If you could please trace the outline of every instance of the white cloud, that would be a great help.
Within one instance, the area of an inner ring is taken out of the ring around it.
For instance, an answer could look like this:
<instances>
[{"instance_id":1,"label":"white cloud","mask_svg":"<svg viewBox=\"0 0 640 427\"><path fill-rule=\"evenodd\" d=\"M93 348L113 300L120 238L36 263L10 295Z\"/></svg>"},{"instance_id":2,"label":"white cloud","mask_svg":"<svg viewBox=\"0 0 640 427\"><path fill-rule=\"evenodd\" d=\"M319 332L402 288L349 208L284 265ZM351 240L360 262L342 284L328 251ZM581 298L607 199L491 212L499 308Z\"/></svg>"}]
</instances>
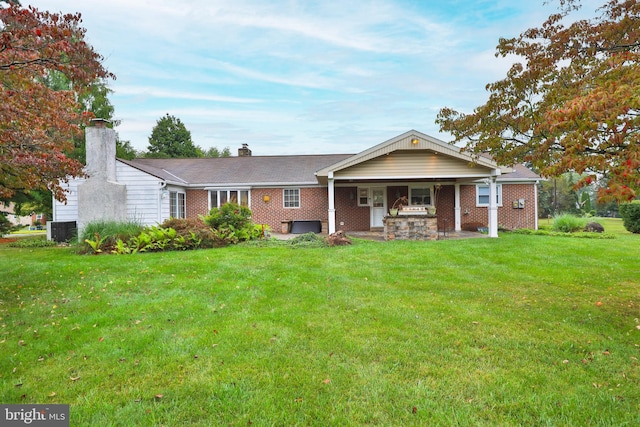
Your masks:
<instances>
[{"instance_id":1,"label":"white cloud","mask_svg":"<svg viewBox=\"0 0 640 427\"><path fill-rule=\"evenodd\" d=\"M447 2L412 2L401 0L329 0L316 2L303 0L184 0L180 2L165 0L113 0L106 3L98 0L23 0L41 9L82 13L88 40L105 58L105 65L119 77L111 85L116 118L123 120L118 129L121 139L130 140L136 149L144 149L156 120L167 113L178 116L191 131L195 143L202 146L234 146L239 139L249 138L254 153L301 152L356 152L413 128L439 136L434 121L439 107L451 106L468 111L485 101L484 85L503 77L511 61L492 56L499 36L513 36L529 27L538 25L554 9L541 7L537 2L515 2L508 0L462 0Z\"/></svg>"}]
</instances>

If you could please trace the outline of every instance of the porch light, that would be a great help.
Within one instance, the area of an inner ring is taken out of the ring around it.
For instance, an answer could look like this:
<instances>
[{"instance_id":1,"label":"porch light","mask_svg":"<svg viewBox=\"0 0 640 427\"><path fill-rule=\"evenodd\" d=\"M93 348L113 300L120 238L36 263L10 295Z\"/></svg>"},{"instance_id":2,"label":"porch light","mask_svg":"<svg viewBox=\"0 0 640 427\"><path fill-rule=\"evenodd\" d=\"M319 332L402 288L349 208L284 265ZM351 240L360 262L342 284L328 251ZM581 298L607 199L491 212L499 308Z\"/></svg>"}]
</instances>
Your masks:
<instances>
[{"instance_id":1,"label":"porch light","mask_svg":"<svg viewBox=\"0 0 640 427\"><path fill-rule=\"evenodd\" d=\"M268 203L270 200L270 196L268 195L264 195L263 197L263 201L266 203Z\"/></svg>"},{"instance_id":2,"label":"porch light","mask_svg":"<svg viewBox=\"0 0 640 427\"><path fill-rule=\"evenodd\" d=\"M419 142L420 141L416 138L413 138L411 141L411 142L413 145L417 145Z\"/></svg>"}]
</instances>

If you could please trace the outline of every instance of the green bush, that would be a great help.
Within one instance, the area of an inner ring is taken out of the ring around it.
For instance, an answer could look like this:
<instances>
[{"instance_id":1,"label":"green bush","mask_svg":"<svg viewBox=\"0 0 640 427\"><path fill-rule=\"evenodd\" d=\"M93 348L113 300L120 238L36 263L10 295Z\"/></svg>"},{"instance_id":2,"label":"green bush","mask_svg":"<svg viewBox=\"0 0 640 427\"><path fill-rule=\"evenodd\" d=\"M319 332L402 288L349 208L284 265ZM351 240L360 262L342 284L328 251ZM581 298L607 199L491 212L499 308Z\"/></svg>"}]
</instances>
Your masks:
<instances>
[{"instance_id":1,"label":"green bush","mask_svg":"<svg viewBox=\"0 0 640 427\"><path fill-rule=\"evenodd\" d=\"M233 203L227 203L218 208L213 208L208 215L202 218L205 224L209 225L212 229L218 241L228 244L232 244L259 238L263 236L262 225L254 225L251 219L252 214L249 208Z\"/></svg>"},{"instance_id":2,"label":"green bush","mask_svg":"<svg viewBox=\"0 0 640 427\"><path fill-rule=\"evenodd\" d=\"M552 230L562 232L570 233L584 230L587 222L587 218L580 217L570 214L561 214L554 217L552 226Z\"/></svg>"},{"instance_id":3,"label":"green bush","mask_svg":"<svg viewBox=\"0 0 640 427\"><path fill-rule=\"evenodd\" d=\"M21 238L14 242L9 243L8 246L12 247L23 248L36 248L56 246L58 245L55 241L47 240L43 235L38 237Z\"/></svg>"},{"instance_id":4,"label":"green bush","mask_svg":"<svg viewBox=\"0 0 640 427\"><path fill-rule=\"evenodd\" d=\"M185 238L185 241L188 245L187 249L210 248L216 247L224 245L219 239L210 226L209 226L203 222L202 218L188 218L184 219L172 218L165 221L160 225L164 228L171 228L176 230L177 234Z\"/></svg>"},{"instance_id":5,"label":"green bush","mask_svg":"<svg viewBox=\"0 0 640 427\"><path fill-rule=\"evenodd\" d=\"M640 233L640 200L634 200L633 202L621 204L619 207L619 213L623 220L623 224L626 230L632 233L636 234Z\"/></svg>"},{"instance_id":6,"label":"green bush","mask_svg":"<svg viewBox=\"0 0 640 427\"><path fill-rule=\"evenodd\" d=\"M105 252L109 253L115 249L117 240L127 241L140 234L144 227L140 224L134 221L95 221L87 224L83 230L83 233L80 239L80 253L98 253Z\"/></svg>"},{"instance_id":7,"label":"green bush","mask_svg":"<svg viewBox=\"0 0 640 427\"><path fill-rule=\"evenodd\" d=\"M4 213L5 212L0 212L0 236L1 236L10 232L17 228L11 223Z\"/></svg>"}]
</instances>

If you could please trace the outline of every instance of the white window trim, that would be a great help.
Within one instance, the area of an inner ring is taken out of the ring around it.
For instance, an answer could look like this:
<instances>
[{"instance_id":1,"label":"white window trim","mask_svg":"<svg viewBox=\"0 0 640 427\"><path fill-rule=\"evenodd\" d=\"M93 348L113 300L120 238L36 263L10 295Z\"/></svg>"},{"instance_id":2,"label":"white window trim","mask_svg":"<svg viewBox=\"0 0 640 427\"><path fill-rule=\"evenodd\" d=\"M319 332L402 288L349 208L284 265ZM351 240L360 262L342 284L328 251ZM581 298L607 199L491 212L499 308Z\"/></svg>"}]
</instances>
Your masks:
<instances>
[{"instance_id":1,"label":"white window trim","mask_svg":"<svg viewBox=\"0 0 640 427\"><path fill-rule=\"evenodd\" d=\"M368 187L358 187L356 196L357 200L357 206L362 207L367 207L371 206L371 201L370 188ZM363 198L366 198L366 203L361 203L361 191L366 191L366 196Z\"/></svg>"},{"instance_id":2,"label":"white window trim","mask_svg":"<svg viewBox=\"0 0 640 427\"><path fill-rule=\"evenodd\" d=\"M282 191L282 198L283 204L282 204L284 209L299 209L301 206L301 193L300 188L284 188ZM297 201L297 206L286 206L285 197L285 193L288 191L297 191L297 196L298 194Z\"/></svg>"},{"instance_id":3,"label":"white window trim","mask_svg":"<svg viewBox=\"0 0 640 427\"><path fill-rule=\"evenodd\" d=\"M182 219L186 218L186 193L179 191L169 191L169 210L171 218L177 218ZM173 202L173 197L175 197L176 216L171 215L172 206ZM180 194L182 197L184 202L182 206L180 204Z\"/></svg>"},{"instance_id":4,"label":"white window trim","mask_svg":"<svg viewBox=\"0 0 640 427\"><path fill-rule=\"evenodd\" d=\"M489 207L489 203L480 203L479 197L480 199L480 193L479 189L481 188L485 188L489 189L489 185L487 184L476 184L476 207ZM495 206L502 207L502 184L496 184L497 205Z\"/></svg>"},{"instance_id":5,"label":"white window trim","mask_svg":"<svg viewBox=\"0 0 640 427\"><path fill-rule=\"evenodd\" d=\"M251 208L251 189L246 187L232 187L226 188L208 188L208 200L207 202L209 206L209 210L220 207L220 199L221 201L220 193L223 192L227 193L227 202L230 196L230 192L234 191L239 193L243 191L247 191L247 207ZM217 192L217 205L213 206L211 202L211 192Z\"/></svg>"}]
</instances>

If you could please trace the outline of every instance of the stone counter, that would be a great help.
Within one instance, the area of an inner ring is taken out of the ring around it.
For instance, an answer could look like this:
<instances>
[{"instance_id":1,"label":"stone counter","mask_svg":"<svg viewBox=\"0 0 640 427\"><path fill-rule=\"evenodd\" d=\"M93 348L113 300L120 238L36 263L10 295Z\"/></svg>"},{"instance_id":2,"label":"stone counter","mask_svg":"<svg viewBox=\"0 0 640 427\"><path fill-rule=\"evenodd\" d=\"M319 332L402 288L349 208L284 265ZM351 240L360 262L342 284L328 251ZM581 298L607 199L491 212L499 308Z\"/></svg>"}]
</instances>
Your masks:
<instances>
[{"instance_id":1,"label":"stone counter","mask_svg":"<svg viewBox=\"0 0 640 427\"><path fill-rule=\"evenodd\" d=\"M389 215L383 219L385 240L437 240L438 236L437 219L437 215L413 214L404 214L393 217Z\"/></svg>"}]
</instances>

